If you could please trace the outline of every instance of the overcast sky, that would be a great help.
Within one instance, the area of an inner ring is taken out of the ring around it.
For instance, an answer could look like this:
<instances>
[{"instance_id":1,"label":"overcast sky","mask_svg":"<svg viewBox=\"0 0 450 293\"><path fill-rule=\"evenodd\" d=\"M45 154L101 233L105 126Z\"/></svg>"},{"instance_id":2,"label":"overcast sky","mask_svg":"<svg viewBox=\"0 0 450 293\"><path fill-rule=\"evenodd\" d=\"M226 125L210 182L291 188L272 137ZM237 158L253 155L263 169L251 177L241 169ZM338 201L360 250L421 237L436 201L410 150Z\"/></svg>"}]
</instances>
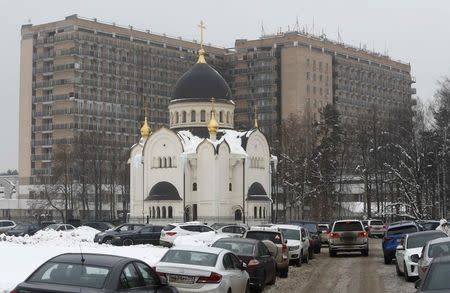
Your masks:
<instances>
[{"instance_id":1,"label":"overcast sky","mask_svg":"<svg viewBox=\"0 0 450 293\"><path fill-rule=\"evenodd\" d=\"M200 1L194 0L166 1L124 1L110 0L100 1L64 0L14 1L0 0L0 34L1 38L0 71L0 147L0 171L18 167L18 114L20 35L21 25L27 23L38 24L59 20L72 14L127 26L132 25L136 29L149 29L153 32L175 36L181 36L186 39L198 39L198 30L197 25L201 19L206 23L205 41L214 45L232 47L236 38L258 38L261 34L261 23L263 23L266 34L275 33L280 28L287 30L288 26L293 27L298 17L300 26L307 26L311 31L313 23L316 33L325 32L330 39L337 39L338 27L343 42L359 47L365 44L368 49L383 53L387 51L392 58L411 63L412 73L416 78L417 96L430 102L437 87L437 81L450 73L450 1L380 0L367 1L359 0L299 1L267 1L263 0L247 1Z\"/></svg>"}]
</instances>

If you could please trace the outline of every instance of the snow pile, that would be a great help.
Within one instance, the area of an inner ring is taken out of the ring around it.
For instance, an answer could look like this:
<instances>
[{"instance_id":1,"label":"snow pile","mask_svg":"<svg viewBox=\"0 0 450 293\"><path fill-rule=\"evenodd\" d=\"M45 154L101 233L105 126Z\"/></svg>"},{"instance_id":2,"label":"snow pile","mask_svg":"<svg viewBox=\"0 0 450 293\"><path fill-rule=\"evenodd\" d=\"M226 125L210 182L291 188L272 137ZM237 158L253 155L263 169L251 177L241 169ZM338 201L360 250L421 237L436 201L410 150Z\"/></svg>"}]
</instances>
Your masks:
<instances>
[{"instance_id":1,"label":"snow pile","mask_svg":"<svg viewBox=\"0 0 450 293\"><path fill-rule=\"evenodd\" d=\"M99 231L93 228L85 226L82 226L70 231L41 230L37 232L32 236L28 236L28 235L16 237L17 236L8 236L4 234L0 235L0 240L14 243L23 244L35 244L39 243L50 242L54 245L71 246L78 246L82 242L93 242L94 236L101 231Z\"/></svg>"},{"instance_id":2,"label":"snow pile","mask_svg":"<svg viewBox=\"0 0 450 293\"><path fill-rule=\"evenodd\" d=\"M210 232L206 232L193 235L180 236L175 239L174 242L174 246L208 246L215 242L217 240L221 238L228 237L230 237L225 234L217 234L216 232L212 231Z\"/></svg>"}]
</instances>

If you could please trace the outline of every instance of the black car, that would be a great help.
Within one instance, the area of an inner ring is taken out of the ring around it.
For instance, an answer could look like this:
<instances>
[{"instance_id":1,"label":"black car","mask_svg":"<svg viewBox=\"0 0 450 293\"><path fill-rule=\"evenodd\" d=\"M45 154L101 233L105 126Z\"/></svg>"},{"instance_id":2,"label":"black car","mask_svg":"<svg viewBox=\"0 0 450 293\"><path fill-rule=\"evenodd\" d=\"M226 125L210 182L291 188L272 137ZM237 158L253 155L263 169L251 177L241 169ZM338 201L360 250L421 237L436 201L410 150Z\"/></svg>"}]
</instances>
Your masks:
<instances>
[{"instance_id":1,"label":"black car","mask_svg":"<svg viewBox=\"0 0 450 293\"><path fill-rule=\"evenodd\" d=\"M13 228L9 230L6 233L6 235L11 236L18 236L33 235L40 229L38 225L36 224L18 224Z\"/></svg>"},{"instance_id":2,"label":"black car","mask_svg":"<svg viewBox=\"0 0 450 293\"><path fill-rule=\"evenodd\" d=\"M118 256L95 254L67 253L52 258L43 264L36 270L23 282L18 285L12 292L93 292L132 292L136 293L153 292L178 292L176 288L168 285L166 280L161 278L145 263L136 259Z\"/></svg>"},{"instance_id":3,"label":"black car","mask_svg":"<svg viewBox=\"0 0 450 293\"><path fill-rule=\"evenodd\" d=\"M148 244L159 245L160 235L161 235L161 231L164 226L150 225L146 225L134 230L132 230L120 233L114 236L112 240L111 244L116 245L123 245L125 246L137 244Z\"/></svg>"},{"instance_id":4,"label":"black car","mask_svg":"<svg viewBox=\"0 0 450 293\"><path fill-rule=\"evenodd\" d=\"M276 281L276 277L277 273L276 268L276 261L262 241L248 238L221 238L211 245L214 247L223 248L233 252L247 265L246 270L248 272L250 279L250 286L258 292L262 292L266 284L273 285Z\"/></svg>"},{"instance_id":5,"label":"black car","mask_svg":"<svg viewBox=\"0 0 450 293\"><path fill-rule=\"evenodd\" d=\"M87 226L93 228L102 232L103 232L110 229L114 229L115 227L114 225L108 222L88 222L84 224L83 225L83 226Z\"/></svg>"},{"instance_id":6,"label":"black car","mask_svg":"<svg viewBox=\"0 0 450 293\"><path fill-rule=\"evenodd\" d=\"M309 231L311 237L310 240L310 244L313 248L314 253L319 254L321 251L322 242L321 244L320 234L321 232L318 226L318 222L312 221L294 220L296 221L291 221L290 224L297 225L301 226L305 228Z\"/></svg>"},{"instance_id":7,"label":"black car","mask_svg":"<svg viewBox=\"0 0 450 293\"><path fill-rule=\"evenodd\" d=\"M107 230L103 232L97 233L94 237L94 242L98 242L99 244L106 243L111 243L114 237L119 234L122 233L136 230L145 225L143 224L142 224L125 223L110 230Z\"/></svg>"},{"instance_id":8,"label":"black car","mask_svg":"<svg viewBox=\"0 0 450 293\"><path fill-rule=\"evenodd\" d=\"M417 289L417 293L425 293L429 292L438 293L450 292L450 278L448 277L450 274L450 256L441 256L433 259L423 279L416 280L415 286L418 290Z\"/></svg>"},{"instance_id":9,"label":"black car","mask_svg":"<svg viewBox=\"0 0 450 293\"><path fill-rule=\"evenodd\" d=\"M417 223L422 226L423 230L427 231L430 230L436 230L436 228L440 225L440 221L434 220L427 220L418 222Z\"/></svg>"}]
</instances>

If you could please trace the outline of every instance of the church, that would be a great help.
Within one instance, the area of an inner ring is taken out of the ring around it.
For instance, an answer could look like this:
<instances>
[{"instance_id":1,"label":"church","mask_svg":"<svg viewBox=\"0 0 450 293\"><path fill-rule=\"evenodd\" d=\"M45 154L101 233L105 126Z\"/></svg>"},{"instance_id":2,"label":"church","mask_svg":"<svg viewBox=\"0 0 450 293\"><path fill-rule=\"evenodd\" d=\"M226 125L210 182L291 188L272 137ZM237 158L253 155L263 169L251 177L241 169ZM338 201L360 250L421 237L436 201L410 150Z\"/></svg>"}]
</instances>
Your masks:
<instances>
[{"instance_id":1,"label":"church","mask_svg":"<svg viewBox=\"0 0 450 293\"><path fill-rule=\"evenodd\" d=\"M169 106L170 120L170 128L161 128L154 132L150 129L146 116L142 127L140 141L131 147L129 162L130 166L130 220L139 222L164 223L192 221L199 221L211 224L217 222L230 222L254 224L271 222L271 172L276 166L276 157L271 156L267 140L263 133L259 131L256 116L253 129L242 131L234 130L234 113L235 107L230 88L225 80L216 70L206 63L202 36L197 63L180 78L175 85Z\"/></svg>"}]
</instances>

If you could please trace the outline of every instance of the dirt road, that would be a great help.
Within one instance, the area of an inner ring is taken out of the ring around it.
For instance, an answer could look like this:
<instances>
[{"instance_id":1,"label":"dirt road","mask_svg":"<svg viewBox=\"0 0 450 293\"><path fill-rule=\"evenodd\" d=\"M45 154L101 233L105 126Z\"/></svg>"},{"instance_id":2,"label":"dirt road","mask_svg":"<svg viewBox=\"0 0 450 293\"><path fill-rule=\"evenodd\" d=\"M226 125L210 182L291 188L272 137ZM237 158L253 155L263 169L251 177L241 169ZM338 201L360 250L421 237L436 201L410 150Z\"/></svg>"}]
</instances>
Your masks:
<instances>
[{"instance_id":1,"label":"dirt road","mask_svg":"<svg viewBox=\"0 0 450 293\"><path fill-rule=\"evenodd\" d=\"M289 276L286 280L278 278L276 284L270 287L266 288L265 292L272 293L291 292L324 293L329 292L338 293L379 293L383 292L402 293L411 293L415 292L414 283L407 283L404 279L397 276L395 270L395 264L389 265L385 265L383 261L383 253L381 247L381 240L377 239L370 239L370 252L369 257L364 257L357 253L353 254L340 254L336 257L329 257L327 247L322 247L322 253L317 255L309 264L303 264L300 268L290 267Z\"/></svg>"}]
</instances>

